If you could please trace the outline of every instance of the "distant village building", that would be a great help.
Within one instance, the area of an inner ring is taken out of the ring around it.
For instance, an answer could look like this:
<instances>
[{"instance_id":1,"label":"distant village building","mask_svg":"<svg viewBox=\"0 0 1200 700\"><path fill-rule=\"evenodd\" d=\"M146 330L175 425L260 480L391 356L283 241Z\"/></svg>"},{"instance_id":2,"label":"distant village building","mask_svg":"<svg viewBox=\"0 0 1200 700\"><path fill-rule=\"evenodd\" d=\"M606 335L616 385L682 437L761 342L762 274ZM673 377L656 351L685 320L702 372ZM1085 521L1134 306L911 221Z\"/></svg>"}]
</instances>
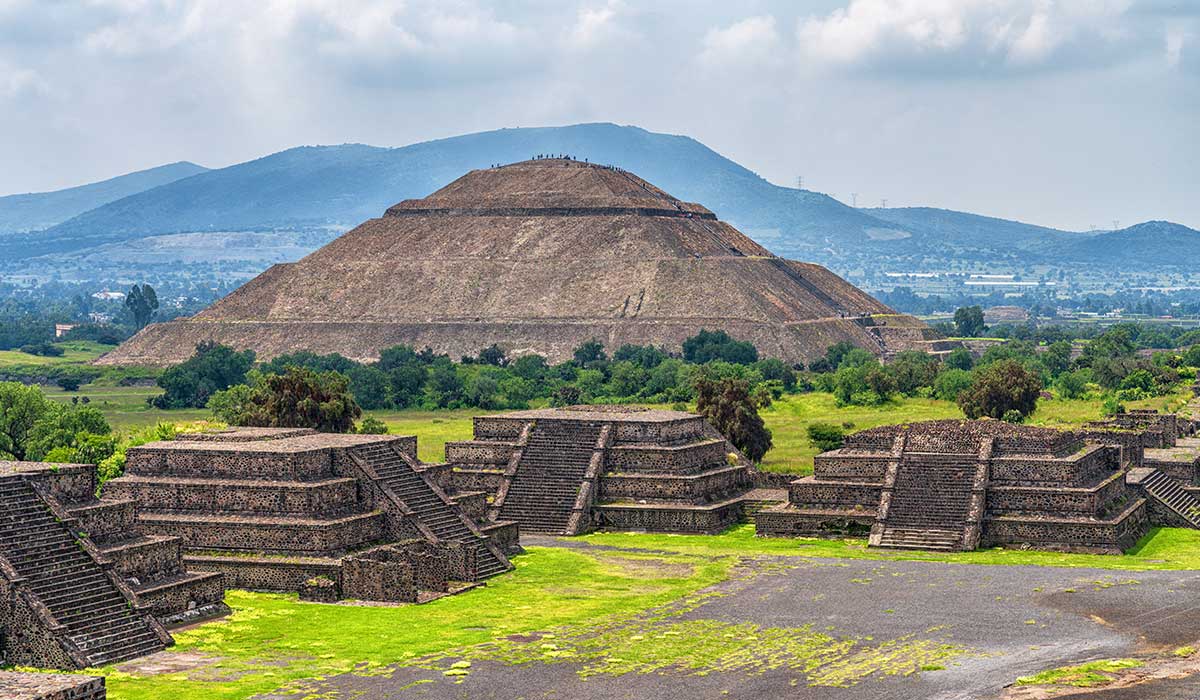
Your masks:
<instances>
[{"instance_id":1,"label":"distant village building","mask_svg":"<svg viewBox=\"0 0 1200 700\"><path fill-rule=\"evenodd\" d=\"M91 294L94 299L110 301L121 301L126 297L125 293L105 290Z\"/></svg>"},{"instance_id":2,"label":"distant village building","mask_svg":"<svg viewBox=\"0 0 1200 700\"><path fill-rule=\"evenodd\" d=\"M994 306L984 310L984 319L986 324L991 325L1005 323L1023 323L1029 320L1029 314L1027 310L1018 306Z\"/></svg>"},{"instance_id":3,"label":"distant village building","mask_svg":"<svg viewBox=\"0 0 1200 700\"><path fill-rule=\"evenodd\" d=\"M75 328L77 324L55 323L55 338L61 338Z\"/></svg>"}]
</instances>

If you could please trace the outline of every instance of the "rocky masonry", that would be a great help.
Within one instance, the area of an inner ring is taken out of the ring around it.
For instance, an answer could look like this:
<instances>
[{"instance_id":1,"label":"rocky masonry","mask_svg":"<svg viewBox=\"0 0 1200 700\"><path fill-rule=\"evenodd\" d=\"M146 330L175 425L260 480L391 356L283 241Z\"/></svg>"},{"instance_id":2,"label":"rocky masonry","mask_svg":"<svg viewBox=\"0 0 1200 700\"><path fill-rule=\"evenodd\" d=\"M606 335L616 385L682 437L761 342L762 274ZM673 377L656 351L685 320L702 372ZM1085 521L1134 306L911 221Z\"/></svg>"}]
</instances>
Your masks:
<instances>
[{"instance_id":1,"label":"rocky masonry","mask_svg":"<svg viewBox=\"0 0 1200 700\"><path fill-rule=\"evenodd\" d=\"M91 676L41 673L24 673L0 671L0 700L106 700L106 691L104 678Z\"/></svg>"},{"instance_id":2,"label":"rocky masonry","mask_svg":"<svg viewBox=\"0 0 1200 700\"><path fill-rule=\"evenodd\" d=\"M619 407L587 406L517 412L474 419L474 440L446 444L448 480L462 489L483 489L493 495L492 515L519 522L523 531L573 535L599 527L630 530L716 533L742 518L744 497L752 485L750 467L731 445L712 430L701 416L680 412Z\"/></svg>"},{"instance_id":3,"label":"rocky masonry","mask_svg":"<svg viewBox=\"0 0 1200 700\"><path fill-rule=\"evenodd\" d=\"M46 668L75 669L122 661L158 651L173 641L162 625L196 620L225 613L223 577L218 573L185 571L177 537L145 534L136 527L136 506L131 500L116 498L96 499L97 482L93 465L0 462L0 650L5 662Z\"/></svg>"},{"instance_id":4,"label":"rocky masonry","mask_svg":"<svg viewBox=\"0 0 1200 700\"><path fill-rule=\"evenodd\" d=\"M222 572L231 586L256 590L295 591L312 600L332 601L345 597L393 602L418 602L454 591L512 568L505 554L518 548L516 524L481 519L474 494L446 493L416 459L415 437L319 434L306 430L276 429L235 429L181 436L175 440L149 444L128 450L126 475L107 484L106 493L139 503L139 526L147 532L184 538L189 569Z\"/></svg>"},{"instance_id":5,"label":"rocky masonry","mask_svg":"<svg viewBox=\"0 0 1200 700\"><path fill-rule=\"evenodd\" d=\"M1125 483L1130 457L1120 445L1092 442L1072 433L985 420L981 421L937 421L871 429L849 436L842 448L816 456L813 475L791 482L788 504L760 512L756 521L758 534L778 536L868 536L870 546L943 550L970 550L982 546L1027 546L1049 550L1119 553L1135 544L1151 522L1143 493Z\"/></svg>"},{"instance_id":6,"label":"rocky masonry","mask_svg":"<svg viewBox=\"0 0 1200 700\"><path fill-rule=\"evenodd\" d=\"M703 329L722 330L756 345L760 353L794 363L814 360L835 342L848 341L882 356L903 349L947 350L949 344L915 317L898 314L821 266L776 257L699 204L683 202L624 170L563 159L541 159L470 172L424 199L403 201L298 262L276 265L195 317L152 325L98 361L102 364L173 364L186 360L205 339L255 351L261 360L297 350L342 354L358 360L376 359L382 349L401 343L458 357L471 356L495 342L513 356L538 352L555 363L570 358L574 348L593 337L614 349L625 343L651 344L679 351L682 341Z\"/></svg>"}]
</instances>

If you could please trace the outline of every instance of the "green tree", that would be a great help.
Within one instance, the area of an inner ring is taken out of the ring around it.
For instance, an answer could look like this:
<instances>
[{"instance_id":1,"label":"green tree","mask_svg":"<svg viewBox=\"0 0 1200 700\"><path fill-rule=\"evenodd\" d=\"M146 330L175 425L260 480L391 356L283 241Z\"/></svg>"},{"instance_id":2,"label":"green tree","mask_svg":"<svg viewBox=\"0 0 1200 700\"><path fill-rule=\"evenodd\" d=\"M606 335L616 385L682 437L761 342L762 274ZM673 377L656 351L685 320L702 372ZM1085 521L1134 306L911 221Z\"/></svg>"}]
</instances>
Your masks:
<instances>
[{"instance_id":1,"label":"green tree","mask_svg":"<svg viewBox=\"0 0 1200 700\"><path fill-rule=\"evenodd\" d=\"M971 352L964 347L959 347L952 350L946 357L944 362L945 366L952 369L969 370L973 368L975 361Z\"/></svg>"},{"instance_id":2,"label":"green tree","mask_svg":"<svg viewBox=\"0 0 1200 700\"><path fill-rule=\"evenodd\" d=\"M602 343L593 338L583 343L573 351L573 362L575 366L582 368L591 368L596 365L607 362L607 357Z\"/></svg>"},{"instance_id":3,"label":"green tree","mask_svg":"<svg viewBox=\"0 0 1200 700\"><path fill-rule=\"evenodd\" d=\"M841 426L819 422L808 425L806 431L810 444L821 453L843 447L845 436L845 431Z\"/></svg>"},{"instance_id":4,"label":"green tree","mask_svg":"<svg viewBox=\"0 0 1200 700\"><path fill-rule=\"evenodd\" d=\"M151 401L157 408L170 409L193 407L197 408L204 407L212 395L233 385L243 383L254 362L255 356L252 350L238 352L227 346L205 341L197 345L195 354L185 362L168 369L160 376L157 383L165 391Z\"/></svg>"},{"instance_id":5,"label":"green tree","mask_svg":"<svg viewBox=\"0 0 1200 700\"><path fill-rule=\"evenodd\" d=\"M269 427L307 427L323 432L345 433L354 430L354 423L362 414L349 389L349 382L345 375L332 371L319 373L307 368L289 367L281 374L263 374L259 376L240 412L231 416L234 425Z\"/></svg>"},{"instance_id":6,"label":"green tree","mask_svg":"<svg viewBox=\"0 0 1200 700\"><path fill-rule=\"evenodd\" d=\"M933 393L935 398L945 401L957 401L959 395L969 389L974 378L970 371L954 368L947 368L938 374L934 382Z\"/></svg>"},{"instance_id":7,"label":"green tree","mask_svg":"<svg viewBox=\"0 0 1200 700\"><path fill-rule=\"evenodd\" d=\"M0 382L0 458L22 460L27 458L26 452L30 433L42 418L53 409L53 405L37 386L28 386L15 382Z\"/></svg>"},{"instance_id":8,"label":"green tree","mask_svg":"<svg viewBox=\"0 0 1200 700\"><path fill-rule=\"evenodd\" d=\"M1085 395L1087 388L1087 381L1085 371L1077 371L1075 372L1065 372L1059 375L1056 380L1054 385L1057 390L1060 397L1067 400L1081 398Z\"/></svg>"},{"instance_id":9,"label":"green tree","mask_svg":"<svg viewBox=\"0 0 1200 700\"><path fill-rule=\"evenodd\" d=\"M111 432L111 428L101 412L97 409L89 406L64 405L51 403L47 410L39 417L27 435L25 458L34 461L44 460L47 454L57 448L75 449L88 442L91 436L108 436ZM109 454L102 455L100 459L109 456Z\"/></svg>"},{"instance_id":10,"label":"green tree","mask_svg":"<svg viewBox=\"0 0 1200 700\"><path fill-rule=\"evenodd\" d=\"M682 346L684 360L696 364L703 364L716 360L745 365L755 363L758 359L758 352L754 345L747 341L738 341L729 336L725 331L710 331L702 329L698 334L685 340Z\"/></svg>"},{"instance_id":11,"label":"green tree","mask_svg":"<svg viewBox=\"0 0 1200 700\"><path fill-rule=\"evenodd\" d=\"M696 383L697 411L705 417L711 425L752 461L758 463L772 447L772 433L766 427L758 413L757 403L752 396L749 383L744 380L734 379L711 380L701 376Z\"/></svg>"},{"instance_id":12,"label":"green tree","mask_svg":"<svg viewBox=\"0 0 1200 700\"><path fill-rule=\"evenodd\" d=\"M148 284L136 285L135 283L127 294L124 303L125 307L130 313L134 321L135 326L140 330L150 323L156 311L160 307L155 290Z\"/></svg>"},{"instance_id":13,"label":"green tree","mask_svg":"<svg viewBox=\"0 0 1200 700\"><path fill-rule=\"evenodd\" d=\"M1057 377L1068 370L1071 364L1072 346L1070 342L1065 340L1052 343L1047 348L1038 358L1051 377Z\"/></svg>"},{"instance_id":14,"label":"green tree","mask_svg":"<svg viewBox=\"0 0 1200 700\"><path fill-rule=\"evenodd\" d=\"M980 306L959 307L955 312L954 319L955 332L961 337L979 337L986 329L983 312Z\"/></svg>"},{"instance_id":15,"label":"green tree","mask_svg":"<svg viewBox=\"0 0 1200 700\"><path fill-rule=\"evenodd\" d=\"M1002 419L1010 411L1015 411L1025 418L1034 412L1042 387L1041 379L1014 360L1000 360L978 371L970 388L958 397L958 404L968 418L975 419L983 417Z\"/></svg>"},{"instance_id":16,"label":"green tree","mask_svg":"<svg viewBox=\"0 0 1200 700\"><path fill-rule=\"evenodd\" d=\"M895 381L896 388L902 394L913 397L921 388L932 386L939 369L939 363L935 358L927 353L916 351L904 351L897 354L895 358L885 366L887 371Z\"/></svg>"}]
</instances>

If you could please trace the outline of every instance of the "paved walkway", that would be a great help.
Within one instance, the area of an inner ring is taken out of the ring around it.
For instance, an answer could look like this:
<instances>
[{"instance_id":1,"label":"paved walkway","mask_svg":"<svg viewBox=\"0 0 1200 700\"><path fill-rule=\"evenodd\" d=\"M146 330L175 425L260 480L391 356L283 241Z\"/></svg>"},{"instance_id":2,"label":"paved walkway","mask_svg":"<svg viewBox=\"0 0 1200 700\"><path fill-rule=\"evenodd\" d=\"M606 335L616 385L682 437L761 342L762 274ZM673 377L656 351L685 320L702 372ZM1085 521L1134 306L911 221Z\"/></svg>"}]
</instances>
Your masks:
<instances>
[{"instance_id":1,"label":"paved walkway","mask_svg":"<svg viewBox=\"0 0 1200 700\"><path fill-rule=\"evenodd\" d=\"M756 624L771 628L827 630L829 635L881 642L906 638L957 645L971 650L940 669L907 676L870 676L848 687L810 687L804 673L786 668L745 669L699 673L669 670L647 674L581 676L579 664L570 662L509 665L488 661L474 661L468 675L450 679L437 670L398 667L389 675L331 677L308 691L336 697L459 699L592 699L663 698L716 699L794 697L849 700L913 698L950 700L998 697L1017 676L1089 660L1161 652L1200 640L1200 571L1139 572L1011 566L975 566L925 562L816 560L794 557L757 558L770 572L716 586L704 604L674 619ZM1160 694L1091 696L1103 700L1199 697L1200 679L1186 679L1160 691L1146 686L1133 691ZM588 547L584 542L538 541L541 545Z\"/></svg>"}]
</instances>

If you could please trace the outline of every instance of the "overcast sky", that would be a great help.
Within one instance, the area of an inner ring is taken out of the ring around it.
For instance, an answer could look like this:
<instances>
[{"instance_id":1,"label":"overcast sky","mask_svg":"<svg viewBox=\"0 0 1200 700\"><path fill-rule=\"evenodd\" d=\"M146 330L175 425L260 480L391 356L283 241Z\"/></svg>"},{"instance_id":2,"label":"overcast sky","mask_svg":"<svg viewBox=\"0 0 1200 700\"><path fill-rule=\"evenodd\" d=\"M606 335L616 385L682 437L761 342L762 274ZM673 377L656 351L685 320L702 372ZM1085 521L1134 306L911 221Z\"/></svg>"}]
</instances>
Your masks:
<instances>
[{"instance_id":1,"label":"overcast sky","mask_svg":"<svg viewBox=\"0 0 1200 700\"><path fill-rule=\"evenodd\" d=\"M1200 0L823 0L711 2L608 0L411 1L373 0L0 0L0 194L57 189L175 160L220 167L297 145L354 142L391 146L492 128L608 121L691 136L779 184L805 186L861 205L942 206L1074 229L1165 218L1200 228Z\"/></svg>"}]
</instances>

